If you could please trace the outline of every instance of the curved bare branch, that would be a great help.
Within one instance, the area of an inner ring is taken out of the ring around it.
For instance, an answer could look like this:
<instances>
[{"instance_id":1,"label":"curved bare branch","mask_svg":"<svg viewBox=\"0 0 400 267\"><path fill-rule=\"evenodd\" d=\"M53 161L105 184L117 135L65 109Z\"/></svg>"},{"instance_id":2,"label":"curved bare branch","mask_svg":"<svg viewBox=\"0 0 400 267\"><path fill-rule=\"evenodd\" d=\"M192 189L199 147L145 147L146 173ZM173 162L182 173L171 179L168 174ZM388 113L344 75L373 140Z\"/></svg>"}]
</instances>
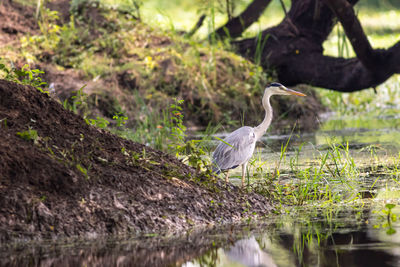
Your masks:
<instances>
[{"instance_id":1,"label":"curved bare branch","mask_svg":"<svg viewBox=\"0 0 400 267\"><path fill-rule=\"evenodd\" d=\"M253 0L247 8L239 15L231 19L224 25L216 30L214 34L220 38L224 38L228 37L235 38L240 37L242 33L258 19L269 4L272 0Z\"/></svg>"},{"instance_id":2,"label":"curved bare branch","mask_svg":"<svg viewBox=\"0 0 400 267\"><path fill-rule=\"evenodd\" d=\"M355 14L354 10L351 4L345 0L323 0L333 11L341 23L346 34L357 56L364 65L368 68L372 70L376 67L375 60L375 52L369 42L367 37L364 32L360 22Z\"/></svg>"}]
</instances>

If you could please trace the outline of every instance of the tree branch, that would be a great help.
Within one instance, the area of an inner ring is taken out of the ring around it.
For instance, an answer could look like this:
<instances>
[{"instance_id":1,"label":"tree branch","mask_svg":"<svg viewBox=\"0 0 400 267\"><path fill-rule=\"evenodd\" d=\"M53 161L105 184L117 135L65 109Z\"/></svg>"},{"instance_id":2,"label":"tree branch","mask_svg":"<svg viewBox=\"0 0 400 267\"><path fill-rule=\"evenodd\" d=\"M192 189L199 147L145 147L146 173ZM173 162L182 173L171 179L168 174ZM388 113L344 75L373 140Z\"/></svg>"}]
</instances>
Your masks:
<instances>
[{"instance_id":1,"label":"tree branch","mask_svg":"<svg viewBox=\"0 0 400 267\"><path fill-rule=\"evenodd\" d=\"M224 38L228 37L235 38L240 37L242 33L258 19L269 4L272 0L253 0L247 8L238 16L234 17L230 20L223 26L216 30L214 33L216 35L220 38Z\"/></svg>"},{"instance_id":2,"label":"tree branch","mask_svg":"<svg viewBox=\"0 0 400 267\"><path fill-rule=\"evenodd\" d=\"M376 68L376 54L363 30L363 29L357 17L351 4L345 0L323 0L332 10L335 14L341 23L343 27L347 37L348 37L355 52L357 56L360 60L368 69L373 70Z\"/></svg>"},{"instance_id":3,"label":"tree branch","mask_svg":"<svg viewBox=\"0 0 400 267\"><path fill-rule=\"evenodd\" d=\"M379 57L379 62L385 62L381 65L377 64L379 71L370 70L357 58L352 58L348 59L325 56L317 52L309 54L305 54L292 57L281 65L277 67L278 78L281 82L291 86L302 83L343 92L352 92L374 87L382 83L396 73L400 73L400 40L396 44L387 50L375 50Z\"/></svg>"}]
</instances>

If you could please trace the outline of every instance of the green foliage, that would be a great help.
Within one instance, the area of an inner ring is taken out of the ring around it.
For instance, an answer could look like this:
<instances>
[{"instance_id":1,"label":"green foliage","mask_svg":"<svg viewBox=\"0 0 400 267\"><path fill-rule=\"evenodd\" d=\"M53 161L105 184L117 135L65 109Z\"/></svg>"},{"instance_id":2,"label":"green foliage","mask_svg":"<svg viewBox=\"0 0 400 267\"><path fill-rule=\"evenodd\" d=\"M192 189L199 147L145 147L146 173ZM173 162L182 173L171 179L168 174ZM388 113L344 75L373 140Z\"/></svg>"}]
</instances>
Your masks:
<instances>
[{"instance_id":1,"label":"green foliage","mask_svg":"<svg viewBox=\"0 0 400 267\"><path fill-rule=\"evenodd\" d=\"M350 55L350 45L346 35L343 29L340 24L338 24L336 25L337 33L337 52L339 57L344 57L348 58Z\"/></svg>"},{"instance_id":2,"label":"green foliage","mask_svg":"<svg viewBox=\"0 0 400 267\"><path fill-rule=\"evenodd\" d=\"M333 111L336 111L338 119L342 120L346 116L350 117L353 116L358 119L362 119L386 115L393 116L393 114L397 114L398 108L400 105L400 94L399 87L400 76L393 76L385 83L377 87L376 90L372 89L351 93L344 93L319 89L317 89L323 104Z\"/></svg>"},{"instance_id":3,"label":"green foliage","mask_svg":"<svg viewBox=\"0 0 400 267\"><path fill-rule=\"evenodd\" d=\"M180 100L174 99L174 103L170 105L170 110L169 125L168 125L171 130L169 137L169 150L174 153L177 157L182 159L186 163L190 166L194 167L198 174L203 171L206 174L210 175L212 171L211 168L211 163L209 155L205 148L205 140L187 140L186 128L183 123L182 105L184 101Z\"/></svg>"},{"instance_id":4,"label":"green foliage","mask_svg":"<svg viewBox=\"0 0 400 267\"><path fill-rule=\"evenodd\" d=\"M34 141L32 142L37 143L38 139L38 134L36 130L29 128L28 130L20 132L17 132L16 135L25 140L30 141Z\"/></svg>"},{"instance_id":5,"label":"green foliage","mask_svg":"<svg viewBox=\"0 0 400 267\"><path fill-rule=\"evenodd\" d=\"M49 92L43 88L48 84L43 81L40 75L45 72L38 69L31 70L27 64L26 64L20 69L13 67L9 68L4 63L0 63L0 77L6 80L25 85L29 85L35 87L39 91L43 93L49 94ZM1 62L1 57L0 61Z\"/></svg>"},{"instance_id":6,"label":"green foliage","mask_svg":"<svg viewBox=\"0 0 400 267\"><path fill-rule=\"evenodd\" d=\"M87 29L80 27L75 27L74 18L75 17L71 16L69 23L63 25L57 33L56 33L59 39L57 43L54 43L52 50L54 54L53 58L56 63L62 66L75 68L79 67L82 61L92 53L92 51L89 40L90 38L89 33Z\"/></svg>"},{"instance_id":7,"label":"green foliage","mask_svg":"<svg viewBox=\"0 0 400 267\"><path fill-rule=\"evenodd\" d=\"M41 34L42 35L26 36L21 37L21 46L24 50L24 56L29 60L35 59L34 54L38 53L42 50L48 51L54 48L58 44L59 40L59 35L60 27L56 24L56 20L59 19L57 11L52 11L46 8L43 8L43 4L42 6L38 23Z\"/></svg>"},{"instance_id":8,"label":"green foliage","mask_svg":"<svg viewBox=\"0 0 400 267\"><path fill-rule=\"evenodd\" d=\"M86 121L89 125L93 125L97 127L102 129L106 129L110 123L109 121L104 118L97 116L96 119L87 119Z\"/></svg>"},{"instance_id":9,"label":"green foliage","mask_svg":"<svg viewBox=\"0 0 400 267\"><path fill-rule=\"evenodd\" d=\"M57 45L60 40L59 36L60 28L56 23L56 22L59 18L58 13L57 11L53 11L47 8L44 8L40 14L41 14L40 18L38 22L39 27L42 34L42 36L38 36L36 40L34 36L34 40L41 44L44 50L48 50L52 49L55 45Z\"/></svg>"},{"instance_id":10,"label":"green foliage","mask_svg":"<svg viewBox=\"0 0 400 267\"><path fill-rule=\"evenodd\" d=\"M268 41L269 35L266 35L263 39L262 32L259 32L257 38L257 42L256 49L254 57L254 61L256 65L260 65L262 57L262 53L264 49L267 39Z\"/></svg>"},{"instance_id":11,"label":"green foliage","mask_svg":"<svg viewBox=\"0 0 400 267\"><path fill-rule=\"evenodd\" d=\"M20 39L23 56L29 61L36 61L40 59L49 57L58 64L65 67L78 67L80 63L90 51L87 41L89 37L88 30L82 27L75 27L74 16L71 17L69 23L60 26L56 23L59 19L58 12L45 8L41 10L38 22L41 35L25 36Z\"/></svg>"},{"instance_id":12,"label":"green foliage","mask_svg":"<svg viewBox=\"0 0 400 267\"><path fill-rule=\"evenodd\" d=\"M169 148L174 151L175 151L177 155L179 155L179 151L183 151L182 147L185 145L185 138L187 137L186 132L186 128L183 123L183 119L184 115L182 113L182 108L181 106L184 101L183 100L179 100L175 98L174 103L170 105L170 115L167 127L170 128L171 133L170 134L170 141Z\"/></svg>"},{"instance_id":13,"label":"green foliage","mask_svg":"<svg viewBox=\"0 0 400 267\"><path fill-rule=\"evenodd\" d=\"M389 212L387 213L390 214L388 213L397 205L389 203L384 206L388 209Z\"/></svg>"},{"instance_id":14,"label":"green foliage","mask_svg":"<svg viewBox=\"0 0 400 267\"><path fill-rule=\"evenodd\" d=\"M88 100L88 96L83 90L87 85L83 85L79 90L75 91L71 97L64 100L62 104L64 108L73 112L76 114L80 113L88 125L93 125L101 129L105 129L109 126L110 122L106 119L96 115L96 119L88 118L89 107ZM128 118L126 116L122 116L122 112L117 114L113 117L117 122L117 126L119 127L125 124Z\"/></svg>"},{"instance_id":15,"label":"green foliage","mask_svg":"<svg viewBox=\"0 0 400 267\"><path fill-rule=\"evenodd\" d=\"M78 115L78 111L81 110L83 114L83 118L86 118L86 114L88 111L88 96L83 90L86 86L87 85L83 85L79 90L75 91L71 97L64 100L63 102L63 106L64 108L73 112Z\"/></svg>"},{"instance_id":16,"label":"green foliage","mask_svg":"<svg viewBox=\"0 0 400 267\"><path fill-rule=\"evenodd\" d=\"M117 99L131 123L163 125L155 121L163 122L168 103L175 97L187 97L183 110L189 117L199 118L204 122L212 120L217 123L222 120L229 124L237 124L240 114L254 112L259 108L259 95L268 79L261 68L231 52L227 44L220 42L210 45L195 39L186 39L176 32L166 32L158 28L152 28L134 19L130 13L139 13L133 10L128 12L122 6L138 8L142 2L128 0L117 3L110 1L73 0L71 4L72 15L67 22L55 11L41 7L38 19L40 32L36 35L25 35L20 39L21 48L19 54L28 62L40 61L54 64L57 69L72 68L83 77L93 79L95 84L110 81L104 93ZM145 107L131 104L133 87L143 99ZM147 122L140 122L142 109L152 113ZM97 12L93 18L87 17L87 11ZM162 132L157 128L147 129L147 132ZM114 6L108 9L107 4ZM151 136L145 140L150 142ZM233 99L228 103L224 100ZM113 110L107 114L114 114ZM153 95L151 99L146 96Z\"/></svg>"},{"instance_id":17,"label":"green foliage","mask_svg":"<svg viewBox=\"0 0 400 267\"><path fill-rule=\"evenodd\" d=\"M115 131L119 134L135 141L142 142L145 140L147 144L150 144L157 148L174 154L175 156L196 169L197 173L204 172L207 174L211 174L209 153L207 149L207 140L187 140L186 126L184 124L183 120L184 118L182 106L184 102L183 100L174 99L167 111L163 115L162 119L158 117L155 119L151 113L144 117L138 123L134 131L128 129ZM118 123L119 117L114 117L117 121L117 127L121 128L122 124Z\"/></svg>"},{"instance_id":18,"label":"green foliage","mask_svg":"<svg viewBox=\"0 0 400 267\"><path fill-rule=\"evenodd\" d=\"M134 123L133 129L126 127L126 124L124 124L125 127L120 126L120 127L113 128L110 130L116 133L123 137L134 141L140 143L145 144L152 147L160 150L167 151L168 147L167 136L170 130L169 126L168 111L166 110L161 110L158 108L152 108L148 107L145 102L147 100L135 93L134 103L138 106L138 111L136 115L136 119ZM119 118L115 118L118 125L118 120L121 120L121 123L126 120L123 118L128 116L121 116L117 114Z\"/></svg>"},{"instance_id":19,"label":"green foliage","mask_svg":"<svg viewBox=\"0 0 400 267\"><path fill-rule=\"evenodd\" d=\"M113 118L116 122L116 126L118 127L122 127L127 123L128 119L128 117L123 115L123 113L121 112L116 113L113 117Z\"/></svg>"},{"instance_id":20,"label":"green foliage","mask_svg":"<svg viewBox=\"0 0 400 267\"><path fill-rule=\"evenodd\" d=\"M210 176L212 172L211 165L211 161L209 155L209 151L205 150L204 140L188 140L183 145L179 146L176 150L178 157L183 159L183 162L187 163L190 166L196 169L196 173L199 174L202 172L205 174Z\"/></svg>"}]
</instances>

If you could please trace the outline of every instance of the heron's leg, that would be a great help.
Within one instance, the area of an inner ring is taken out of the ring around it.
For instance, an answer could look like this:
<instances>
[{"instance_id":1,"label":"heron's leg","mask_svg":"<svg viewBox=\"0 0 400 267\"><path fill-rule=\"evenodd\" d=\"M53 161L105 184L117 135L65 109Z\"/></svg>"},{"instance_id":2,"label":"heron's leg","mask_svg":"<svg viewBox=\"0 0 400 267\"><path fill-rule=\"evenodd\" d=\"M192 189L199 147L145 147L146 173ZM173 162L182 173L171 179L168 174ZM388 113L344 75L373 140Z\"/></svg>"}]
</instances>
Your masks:
<instances>
[{"instance_id":1,"label":"heron's leg","mask_svg":"<svg viewBox=\"0 0 400 267\"><path fill-rule=\"evenodd\" d=\"M243 188L244 186L245 176L247 164L247 162L246 162L242 164L242 177L241 184Z\"/></svg>"},{"instance_id":2,"label":"heron's leg","mask_svg":"<svg viewBox=\"0 0 400 267\"><path fill-rule=\"evenodd\" d=\"M226 175L225 180L227 184L229 181L229 170L226 171Z\"/></svg>"}]
</instances>

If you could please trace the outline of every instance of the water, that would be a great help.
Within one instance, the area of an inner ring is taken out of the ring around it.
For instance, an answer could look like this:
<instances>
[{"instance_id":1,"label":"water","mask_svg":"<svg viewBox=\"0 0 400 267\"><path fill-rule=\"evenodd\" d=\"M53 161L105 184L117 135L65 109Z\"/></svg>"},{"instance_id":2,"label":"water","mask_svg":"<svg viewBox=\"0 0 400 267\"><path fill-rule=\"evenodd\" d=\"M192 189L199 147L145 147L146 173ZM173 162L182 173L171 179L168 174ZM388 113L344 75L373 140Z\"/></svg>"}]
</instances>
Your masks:
<instances>
[{"instance_id":1,"label":"water","mask_svg":"<svg viewBox=\"0 0 400 267\"><path fill-rule=\"evenodd\" d=\"M197 266L343 266L351 267L356 266L399 266L400 260L400 239L399 224L392 222L391 229L397 232L391 235L387 234L389 227L383 225L388 222L383 214L364 209L356 210L344 208L327 220L316 211L313 218L296 219L292 217L282 218L271 218L272 222L262 225L255 225L247 227L240 227L201 232L179 237L158 237L119 239L103 239L83 241L72 240L56 243L34 243L17 246L11 246L11 250L1 253L1 266L182 266L186 267Z\"/></svg>"},{"instance_id":2,"label":"water","mask_svg":"<svg viewBox=\"0 0 400 267\"><path fill-rule=\"evenodd\" d=\"M332 143L349 143L349 151L357 167L359 180L356 184L357 199L340 202L335 205L316 205L281 207L281 214L272 214L266 221L236 226L226 226L222 228L203 229L188 233L173 233L157 236L137 237L99 238L95 240L59 240L55 242L23 242L4 245L0 247L0 266L206 266L361 266L400 266L400 224L398 218L400 211L400 187L393 170L388 170L381 166L399 157L400 143L400 117L393 117L363 119L353 118L326 121L318 132L299 135L270 135L265 138L256 155L264 163L264 169L273 170L280 158L282 145L291 139L282 166L282 183L291 182L291 175L284 176L290 172L290 159L297 159L300 166L305 168L318 164L319 157L328 151ZM336 194L346 194L349 185L338 180ZM239 182L239 177L235 177L232 182Z\"/></svg>"}]
</instances>

